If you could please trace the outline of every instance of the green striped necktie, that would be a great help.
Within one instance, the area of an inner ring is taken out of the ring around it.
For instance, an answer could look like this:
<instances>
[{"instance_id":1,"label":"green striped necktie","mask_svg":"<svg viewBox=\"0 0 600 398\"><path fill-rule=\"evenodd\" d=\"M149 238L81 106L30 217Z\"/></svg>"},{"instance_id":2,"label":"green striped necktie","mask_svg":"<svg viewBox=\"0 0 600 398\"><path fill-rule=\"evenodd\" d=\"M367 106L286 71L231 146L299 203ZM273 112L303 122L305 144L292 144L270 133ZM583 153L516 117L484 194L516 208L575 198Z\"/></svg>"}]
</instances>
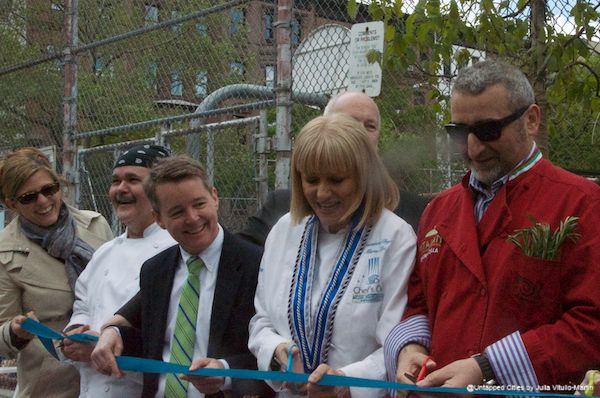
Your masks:
<instances>
[{"instance_id":1,"label":"green striped necktie","mask_svg":"<svg viewBox=\"0 0 600 398\"><path fill-rule=\"evenodd\" d=\"M195 330L199 303L199 274L200 270L204 265L203 261L197 256L191 256L187 261L188 273L188 277L183 287L181 294L177 312L175 328L171 345L170 362L188 366L192 363L196 334ZM183 398L187 397L188 382L180 379L175 374L167 374L165 390L165 398Z\"/></svg>"}]
</instances>

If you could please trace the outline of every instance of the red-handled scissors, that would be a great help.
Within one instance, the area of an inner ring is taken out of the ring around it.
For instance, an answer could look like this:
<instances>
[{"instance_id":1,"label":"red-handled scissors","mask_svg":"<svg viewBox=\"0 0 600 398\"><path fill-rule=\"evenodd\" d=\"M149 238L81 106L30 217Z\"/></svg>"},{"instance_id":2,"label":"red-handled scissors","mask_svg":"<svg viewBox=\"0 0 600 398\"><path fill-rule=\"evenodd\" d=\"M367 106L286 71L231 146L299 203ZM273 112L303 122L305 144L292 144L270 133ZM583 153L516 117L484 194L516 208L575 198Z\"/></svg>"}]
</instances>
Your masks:
<instances>
[{"instance_id":1,"label":"red-handled scissors","mask_svg":"<svg viewBox=\"0 0 600 398\"><path fill-rule=\"evenodd\" d=\"M426 366L427 362L431 359L431 356L426 356L423 361L421 367L420 372L419 372L417 377L417 381L420 381L424 379L426 375L427 371Z\"/></svg>"}]
</instances>

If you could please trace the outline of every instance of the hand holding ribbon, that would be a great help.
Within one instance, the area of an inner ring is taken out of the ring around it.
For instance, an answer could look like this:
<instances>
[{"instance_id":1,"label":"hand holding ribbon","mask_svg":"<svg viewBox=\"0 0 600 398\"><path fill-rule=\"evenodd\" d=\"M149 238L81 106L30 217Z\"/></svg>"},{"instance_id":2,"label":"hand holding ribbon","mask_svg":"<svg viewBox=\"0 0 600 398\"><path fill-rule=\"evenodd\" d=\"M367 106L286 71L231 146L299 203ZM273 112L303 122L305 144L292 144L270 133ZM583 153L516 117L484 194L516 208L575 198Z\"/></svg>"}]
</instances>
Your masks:
<instances>
[{"instance_id":1,"label":"hand holding ribbon","mask_svg":"<svg viewBox=\"0 0 600 398\"><path fill-rule=\"evenodd\" d=\"M311 375L286 371L262 371L242 369L226 369L217 367L213 368L207 366L192 370L187 366L156 360L123 356L119 356L122 351L122 343L119 333L112 328L108 328L103 331L92 355L93 362L97 349L106 343L112 362L106 368L105 374L123 375L122 370L149 373L168 373L192 375L215 378L226 377L259 380L270 380L279 382L294 383L311 386L319 386L319 390L307 390L311 396L345 398L349 387L370 388L420 392L438 394L445 397L449 394L482 394L477 390L461 388L437 387L426 388L408 384L344 376L342 372L333 369L327 365L320 365ZM64 339L65 336L31 319L27 319L22 325L24 330L43 339ZM563 398L564 394L550 393L542 393L519 390L518 396L549 397ZM77 341L94 341L98 338L84 333L69 335L69 339ZM488 395L515 396L515 391L484 391ZM293 346L292 351L285 357L294 357ZM292 361L292 369L296 366ZM335 389L323 388L327 386Z\"/></svg>"},{"instance_id":2,"label":"hand holding ribbon","mask_svg":"<svg viewBox=\"0 0 600 398\"><path fill-rule=\"evenodd\" d=\"M123 377L125 374L119 367L115 358L123 353L123 342L119 333L112 327L108 327L103 330L97 343L91 355L91 361L98 372L107 375L113 375L119 378Z\"/></svg>"},{"instance_id":3,"label":"hand holding ribbon","mask_svg":"<svg viewBox=\"0 0 600 398\"><path fill-rule=\"evenodd\" d=\"M29 340L34 339L35 335L22 328L23 323L29 318L37 320L37 318L32 310L25 315L18 315L13 318L10 325L11 331L18 339L25 340Z\"/></svg>"},{"instance_id":4,"label":"hand holding ribbon","mask_svg":"<svg viewBox=\"0 0 600 398\"><path fill-rule=\"evenodd\" d=\"M64 340L67 336L55 331L40 323L36 320L28 317L21 322L20 327L32 335L37 335L41 342L50 354L54 356L57 360L59 359L52 340ZM80 342L93 342L97 341L98 337L89 334L81 333L75 333L68 336L69 340Z\"/></svg>"},{"instance_id":5,"label":"hand holding ribbon","mask_svg":"<svg viewBox=\"0 0 600 398\"><path fill-rule=\"evenodd\" d=\"M62 353L68 358L74 361L85 362L90 362L90 356L95 346L95 342L91 341L87 341L83 342L70 339L69 336L74 335L84 334L91 336L99 336L98 332L90 330L90 325L81 325L66 332L67 337L63 341L61 348Z\"/></svg>"},{"instance_id":6,"label":"hand holding ribbon","mask_svg":"<svg viewBox=\"0 0 600 398\"><path fill-rule=\"evenodd\" d=\"M190 375L183 374L180 379L186 380L193 384L200 392L206 395L215 394L220 391L225 382L225 377L219 376L203 376L190 374ZM205 368L224 369L223 364L219 360L211 358L202 358L193 360L189 369L191 373L198 369Z\"/></svg>"}]
</instances>

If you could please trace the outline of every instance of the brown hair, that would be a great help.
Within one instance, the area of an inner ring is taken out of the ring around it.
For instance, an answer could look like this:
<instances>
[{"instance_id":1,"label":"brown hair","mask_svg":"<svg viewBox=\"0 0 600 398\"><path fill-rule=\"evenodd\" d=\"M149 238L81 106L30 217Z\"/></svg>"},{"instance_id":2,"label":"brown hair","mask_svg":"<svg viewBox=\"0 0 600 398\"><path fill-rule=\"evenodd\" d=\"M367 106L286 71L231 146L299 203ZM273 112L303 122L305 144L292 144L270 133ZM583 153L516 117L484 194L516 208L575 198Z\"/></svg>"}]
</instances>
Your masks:
<instances>
[{"instance_id":1,"label":"brown hair","mask_svg":"<svg viewBox=\"0 0 600 398\"><path fill-rule=\"evenodd\" d=\"M156 191L156 186L161 183L176 182L194 178L200 178L208 191L212 191L212 185L206 172L199 162L184 155L181 155L172 157L161 159L150 169L150 172L144 180L143 184L144 190L151 204L154 211L158 213L160 208L160 203Z\"/></svg>"},{"instance_id":2,"label":"brown hair","mask_svg":"<svg viewBox=\"0 0 600 398\"><path fill-rule=\"evenodd\" d=\"M0 163L0 198L3 204L7 204L7 200L14 199L22 185L32 176L39 171L46 171L56 182L60 182L61 180L47 157L41 151L36 148L30 147L24 147L8 153Z\"/></svg>"},{"instance_id":3,"label":"brown hair","mask_svg":"<svg viewBox=\"0 0 600 398\"><path fill-rule=\"evenodd\" d=\"M324 172L350 173L356 184L356 190L354 200L348 212L343 218L349 217L363 204L364 212L356 227L361 227L365 222L377 220L384 207L393 210L397 206L399 199L399 191L382 162L363 125L348 116L340 114L316 117L305 125L299 134L294 145L291 166L292 194L290 210L293 222L298 223L306 216L314 213L303 192L301 174L320 174Z\"/></svg>"}]
</instances>

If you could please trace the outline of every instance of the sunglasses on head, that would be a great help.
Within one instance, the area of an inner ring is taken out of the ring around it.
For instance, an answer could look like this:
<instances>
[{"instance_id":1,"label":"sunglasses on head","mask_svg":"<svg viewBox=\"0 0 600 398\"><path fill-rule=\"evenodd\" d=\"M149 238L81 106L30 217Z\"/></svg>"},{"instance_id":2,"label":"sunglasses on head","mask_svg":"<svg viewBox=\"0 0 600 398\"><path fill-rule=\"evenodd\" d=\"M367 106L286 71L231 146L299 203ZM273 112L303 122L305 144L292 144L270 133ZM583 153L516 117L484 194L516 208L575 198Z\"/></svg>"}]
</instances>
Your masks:
<instances>
[{"instance_id":1,"label":"sunglasses on head","mask_svg":"<svg viewBox=\"0 0 600 398\"><path fill-rule=\"evenodd\" d=\"M459 123L449 123L444 126L451 138L457 141L465 141L470 133L474 134L480 141L487 142L496 140L501 137L502 129L519 118L529 109L530 105L528 105L521 108L504 118L500 119L480 121L471 125Z\"/></svg>"},{"instance_id":2,"label":"sunglasses on head","mask_svg":"<svg viewBox=\"0 0 600 398\"><path fill-rule=\"evenodd\" d=\"M49 198L58 192L60 188L60 184L57 182L45 185L39 191L31 192L26 193L14 199L20 203L20 204L25 205L30 204L35 202L40 194L44 195L45 197Z\"/></svg>"}]
</instances>

